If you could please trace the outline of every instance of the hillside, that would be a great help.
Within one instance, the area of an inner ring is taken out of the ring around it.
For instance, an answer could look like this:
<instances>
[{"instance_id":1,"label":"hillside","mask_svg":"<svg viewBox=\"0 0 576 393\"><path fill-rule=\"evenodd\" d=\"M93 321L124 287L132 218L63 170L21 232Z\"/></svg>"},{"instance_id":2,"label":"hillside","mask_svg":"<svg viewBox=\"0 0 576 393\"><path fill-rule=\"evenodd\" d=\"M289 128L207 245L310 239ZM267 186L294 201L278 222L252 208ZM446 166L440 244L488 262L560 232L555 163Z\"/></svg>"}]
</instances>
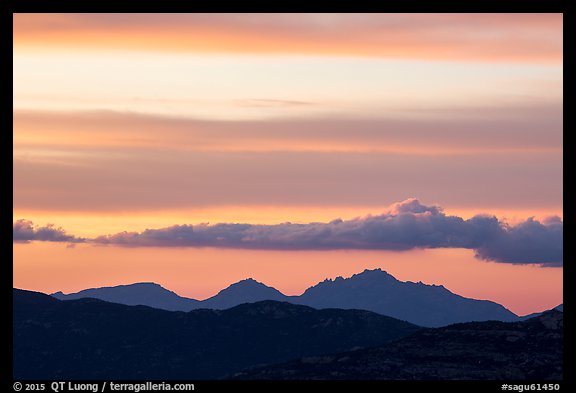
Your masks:
<instances>
[{"instance_id":1,"label":"hillside","mask_svg":"<svg viewBox=\"0 0 576 393\"><path fill-rule=\"evenodd\" d=\"M277 363L300 357L378 345L410 334L420 329L415 325L367 311L330 309L318 310L309 307L282 302L266 301L242 305L222 311L201 309L188 312L171 312L143 306L128 306L91 299L61 301L44 294L14 289L14 379L217 379L251 366Z\"/></svg>"}]
</instances>

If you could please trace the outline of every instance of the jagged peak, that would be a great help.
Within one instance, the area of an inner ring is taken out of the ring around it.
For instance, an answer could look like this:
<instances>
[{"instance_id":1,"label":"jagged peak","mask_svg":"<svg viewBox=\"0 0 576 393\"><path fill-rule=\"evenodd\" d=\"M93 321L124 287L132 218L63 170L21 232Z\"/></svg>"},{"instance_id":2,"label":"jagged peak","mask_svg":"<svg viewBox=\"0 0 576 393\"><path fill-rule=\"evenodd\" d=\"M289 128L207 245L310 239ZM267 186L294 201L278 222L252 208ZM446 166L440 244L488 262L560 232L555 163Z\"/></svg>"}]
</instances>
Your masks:
<instances>
[{"instance_id":1,"label":"jagged peak","mask_svg":"<svg viewBox=\"0 0 576 393\"><path fill-rule=\"evenodd\" d=\"M343 276L338 276L334 279L327 277L321 282L333 282L353 279L354 278L367 277L371 276L388 277L392 278L395 280L397 279L386 271L379 268L374 269L366 269L359 273L353 274L352 276L344 278Z\"/></svg>"},{"instance_id":2,"label":"jagged peak","mask_svg":"<svg viewBox=\"0 0 576 393\"><path fill-rule=\"evenodd\" d=\"M377 277L383 277L390 278L397 281L397 279L392 275L386 271L381 269L382 268L377 268L373 269L365 269L363 272L355 274L350 278Z\"/></svg>"},{"instance_id":3,"label":"jagged peak","mask_svg":"<svg viewBox=\"0 0 576 393\"><path fill-rule=\"evenodd\" d=\"M330 278L326 278L322 281L315 285L308 288L305 292L313 289L318 287L322 287L326 285L335 284L346 285L349 283L359 280L364 280L368 279L377 280L381 280L383 279L389 282L399 282L395 277L380 268L373 269L366 269L362 272L354 274L351 276L345 278L341 276L337 276L335 279Z\"/></svg>"}]
</instances>

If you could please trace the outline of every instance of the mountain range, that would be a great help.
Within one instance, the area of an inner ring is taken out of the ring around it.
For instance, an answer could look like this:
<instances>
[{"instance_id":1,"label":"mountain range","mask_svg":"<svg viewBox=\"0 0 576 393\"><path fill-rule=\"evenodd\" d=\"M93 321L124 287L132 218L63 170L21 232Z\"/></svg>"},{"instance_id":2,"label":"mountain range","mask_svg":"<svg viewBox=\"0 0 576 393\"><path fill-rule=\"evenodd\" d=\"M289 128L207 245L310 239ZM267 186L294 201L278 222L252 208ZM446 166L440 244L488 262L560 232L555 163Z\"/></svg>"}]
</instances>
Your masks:
<instances>
[{"instance_id":1,"label":"mountain range","mask_svg":"<svg viewBox=\"0 0 576 393\"><path fill-rule=\"evenodd\" d=\"M140 283L110 287L88 289L72 294L55 293L51 296L61 300L92 298L128 305L145 305L171 311L189 311L202 308L215 309L225 309L242 304L266 300L282 301L318 308L361 309L407 321L420 326L429 327L438 327L461 322L494 320L505 321L518 321L519 317L501 305L491 301L471 299L458 295L439 285L428 285L421 282L404 282L379 269L363 271L348 278L339 277L334 280L328 279L309 288L301 296L286 296L279 291L252 279L242 280L222 290L214 296L202 301L182 297L154 283Z\"/></svg>"},{"instance_id":2,"label":"mountain range","mask_svg":"<svg viewBox=\"0 0 576 393\"><path fill-rule=\"evenodd\" d=\"M199 309L188 312L172 312L144 306L128 306L89 298L76 300L62 301L41 293L13 289L14 322L13 348L15 380L42 379L51 380L70 379L219 379L249 367L282 362L301 357L381 345L392 340L407 336L419 330L418 326L368 311L331 309L317 310L310 307L283 302L265 301L244 304L224 310Z\"/></svg>"},{"instance_id":3,"label":"mountain range","mask_svg":"<svg viewBox=\"0 0 576 393\"><path fill-rule=\"evenodd\" d=\"M383 346L320 356L305 357L282 364L257 368L236 374L231 378L257 380L265 379L280 380L392 380L532 380L563 380L563 312L553 309L526 321L511 323L493 321L458 324L434 329L423 329L409 336Z\"/></svg>"},{"instance_id":4,"label":"mountain range","mask_svg":"<svg viewBox=\"0 0 576 393\"><path fill-rule=\"evenodd\" d=\"M554 309L525 321L517 322L490 321L462 323L439 328L422 328L404 321L361 310L321 309L275 301L247 303L224 310L199 309L186 312L162 310L145 306L128 306L90 298L65 301L40 293L13 289L13 378L26 380L91 379L228 379L273 380L341 379L345 380L386 379L452 380L457 379L492 380L561 380L563 376L563 312Z\"/></svg>"}]
</instances>

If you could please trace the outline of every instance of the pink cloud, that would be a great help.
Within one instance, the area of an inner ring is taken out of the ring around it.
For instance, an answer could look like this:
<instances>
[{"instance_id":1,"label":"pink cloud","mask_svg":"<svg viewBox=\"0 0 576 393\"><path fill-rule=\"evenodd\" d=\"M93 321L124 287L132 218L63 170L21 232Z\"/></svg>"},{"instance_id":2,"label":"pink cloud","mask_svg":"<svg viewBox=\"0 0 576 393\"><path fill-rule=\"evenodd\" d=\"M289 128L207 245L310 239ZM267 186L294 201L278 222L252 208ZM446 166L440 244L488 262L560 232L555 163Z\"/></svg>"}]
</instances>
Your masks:
<instances>
[{"instance_id":1,"label":"pink cloud","mask_svg":"<svg viewBox=\"0 0 576 393\"><path fill-rule=\"evenodd\" d=\"M16 14L14 18L14 44L33 43L41 45L79 45L81 40L85 47L117 47L158 50L312 54L321 55L346 55L401 58L489 61L515 61L560 62L562 58L562 14Z\"/></svg>"}]
</instances>

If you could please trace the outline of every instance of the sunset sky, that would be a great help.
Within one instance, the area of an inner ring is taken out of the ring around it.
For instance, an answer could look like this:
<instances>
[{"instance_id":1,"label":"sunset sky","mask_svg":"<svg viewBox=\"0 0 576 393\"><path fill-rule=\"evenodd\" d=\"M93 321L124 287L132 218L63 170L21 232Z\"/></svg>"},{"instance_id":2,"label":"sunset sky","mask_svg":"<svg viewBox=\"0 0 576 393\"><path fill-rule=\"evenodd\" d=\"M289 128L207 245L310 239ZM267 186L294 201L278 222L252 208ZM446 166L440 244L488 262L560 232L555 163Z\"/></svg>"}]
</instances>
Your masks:
<instances>
[{"instance_id":1,"label":"sunset sky","mask_svg":"<svg viewBox=\"0 0 576 393\"><path fill-rule=\"evenodd\" d=\"M154 281L184 296L203 299L236 281L250 276L291 296L320 281L379 267L400 279L443 285L460 295L499 302L520 315L562 304L563 228L563 119L562 14L15 14L13 43L14 287L48 292L72 292L91 287Z\"/></svg>"}]
</instances>

